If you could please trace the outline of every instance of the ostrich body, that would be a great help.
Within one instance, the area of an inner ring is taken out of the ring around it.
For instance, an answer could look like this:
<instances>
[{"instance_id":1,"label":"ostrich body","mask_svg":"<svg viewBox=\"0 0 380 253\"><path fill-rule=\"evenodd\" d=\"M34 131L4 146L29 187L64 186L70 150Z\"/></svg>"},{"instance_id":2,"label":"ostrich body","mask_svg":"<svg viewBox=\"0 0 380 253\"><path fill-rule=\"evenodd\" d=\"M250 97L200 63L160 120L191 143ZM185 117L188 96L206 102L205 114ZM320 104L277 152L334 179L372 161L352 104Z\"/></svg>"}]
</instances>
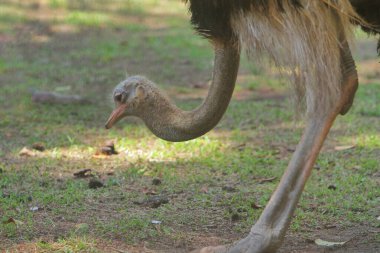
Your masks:
<instances>
[{"instance_id":1,"label":"ostrich body","mask_svg":"<svg viewBox=\"0 0 380 253\"><path fill-rule=\"evenodd\" d=\"M289 67L298 100L306 105L307 124L301 139L278 186L259 219L245 238L229 246L208 247L195 251L203 253L251 253L274 252L280 247L301 194L325 139L336 117L347 112L351 106L358 84L358 79L355 65L348 43L352 24L362 24L364 30L370 33L378 33L380 25L380 1L362 0L233 0L188 0L189 8L192 15L191 20L196 30L211 41L215 51L215 60L212 85L204 102L197 108L191 111L184 111L175 106L153 83L144 77L138 76L131 77L120 83L115 89L113 94L116 106L106 124L106 128L112 127L119 119L131 115L140 117L154 134L163 139L170 141L185 141L201 136L213 128L219 121L227 108L233 92L239 65L240 51L244 48L250 56L255 56L263 51L267 52L276 65Z\"/></svg>"}]
</instances>

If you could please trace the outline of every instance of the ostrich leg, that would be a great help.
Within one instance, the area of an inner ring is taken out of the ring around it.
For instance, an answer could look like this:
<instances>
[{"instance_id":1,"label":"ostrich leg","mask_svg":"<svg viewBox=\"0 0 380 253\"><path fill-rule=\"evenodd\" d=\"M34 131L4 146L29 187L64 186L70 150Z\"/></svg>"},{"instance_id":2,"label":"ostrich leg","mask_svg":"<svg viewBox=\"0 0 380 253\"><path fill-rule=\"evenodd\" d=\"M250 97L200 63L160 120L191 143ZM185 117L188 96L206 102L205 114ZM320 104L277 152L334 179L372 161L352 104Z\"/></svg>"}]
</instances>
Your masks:
<instances>
[{"instance_id":1,"label":"ostrich leg","mask_svg":"<svg viewBox=\"0 0 380 253\"><path fill-rule=\"evenodd\" d=\"M354 61L351 55L349 47L345 40L341 40L343 45L341 51L341 62L344 80L342 87L342 95L340 100L336 102L336 106L327 111L316 113L308 119L303 135L277 188L256 224L252 228L248 236L231 246L208 247L194 252L205 253L273 253L280 247L291 221L291 219L307 180L310 175L316 159L319 153L325 139L335 119L340 114L345 114L349 109L352 103L358 84L358 80Z\"/></svg>"}]
</instances>

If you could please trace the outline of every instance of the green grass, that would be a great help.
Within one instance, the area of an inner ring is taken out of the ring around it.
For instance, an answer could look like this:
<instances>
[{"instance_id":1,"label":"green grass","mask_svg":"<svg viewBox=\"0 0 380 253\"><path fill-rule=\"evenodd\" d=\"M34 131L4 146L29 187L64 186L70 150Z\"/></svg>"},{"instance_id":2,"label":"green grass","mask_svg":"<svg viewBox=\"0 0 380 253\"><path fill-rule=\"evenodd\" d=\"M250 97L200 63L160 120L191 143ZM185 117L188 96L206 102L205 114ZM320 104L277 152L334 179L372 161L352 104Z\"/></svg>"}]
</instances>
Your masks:
<instances>
[{"instance_id":1,"label":"green grass","mask_svg":"<svg viewBox=\"0 0 380 253\"><path fill-rule=\"evenodd\" d=\"M66 23L71 24L82 26L95 26L106 25L110 22L110 18L106 14L100 13L89 13L78 11L74 11L70 12L65 21Z\"/></svg>"},{"instance_id":2,"label":"green grass","mask_svg":"<svg viewBox=\"0 0 380 253\"><path fill-rule=\"evenodd\" d=\"M187 20L186 9L177 1L112 1L105 7L98 1L79 1L51 0L41 2L40 9L17 1L6 1L0 5L0 30L8 32L10 40L0 52L0 173L0 249L16 249L26 243L42 252L107 252L107 247L116 243L125 248L147 242L154 248L164 248L179 242L197 243L200 237L216 236L220 242L230 242L245 235L263 210L252 205L265 206L280 178L301 135L303 123L295 122L291 105L287 100L277 99L256 100L264 90L287 97L282 84L269 69L250 63L244 58L236 92L253 92L252 96L233 100L225 116L216 129L201 138L183 143L170 143L157 139L139 121L131 120L122 121L111 131L103 130L103 125L112 108L110 96L112 89L127 74L145 74L167 89L181 108L190 109L198 106L206 91L192 88L193 83L209 81L212 65L212 50L207 41L195 36ZM378 186L380 147L380 80L375 74L359 89L354 107L348 115L339 118L333 128L306 188L290 228L293 233L302 233L307 229L317 231L327 225L335 224L344 229L367 226L375 229L379 227L376 210L379 204L380 190ZM85 96L92 101L87 105L42 105L31 102L30 89L54 91ZM106 185L102 189L88 189L88 179L75 179L73 173L86 168L91 168L95 176ZM155 209L135 203L149 198L148 192L168 197L170 202ZM114 140L119 155L106 158L94 156L105 140ZM18 152L25 146L29 147L41 141L47 150L32 157L21 157ZM334 146L354 145L352 149L336 151ZM259 184L260 179L276 177L273 182ZM49 38L43 43L34 38L41 34ZM153 178L161 178L162 184L155 186L151 183ZM160 226L152 225L151 220L162 221ZM229 192L224 186L231 186L234 190ZM11 217L18 222L7 222ZM60 15L49 15L55 11Z\"/></svg>"}]
</instances>

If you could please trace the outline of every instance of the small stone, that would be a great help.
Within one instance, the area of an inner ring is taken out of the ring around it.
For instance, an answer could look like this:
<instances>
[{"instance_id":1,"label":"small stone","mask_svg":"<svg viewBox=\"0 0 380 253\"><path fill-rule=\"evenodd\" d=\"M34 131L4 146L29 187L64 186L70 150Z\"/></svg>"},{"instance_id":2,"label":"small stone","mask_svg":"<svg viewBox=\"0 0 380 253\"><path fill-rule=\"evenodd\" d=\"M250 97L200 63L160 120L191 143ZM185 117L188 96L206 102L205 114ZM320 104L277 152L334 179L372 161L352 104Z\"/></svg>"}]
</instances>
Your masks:
<instances>
[{"instance_id":1,"label":"small stone","mask_svg":"<svg viewBox=\"0 0 380 253\"><path fill-rule=\"evenodd\" d=\"M237 213L233 213L231 216L231 221L234 222L241 220L241 216Z\"/></svg>"},{"instance_id":2,"label":"small stone","mask_svg":"<svg viewBox=\"0 0 380 253\"><path fill-rule=\"evenodd\" d=\"M45 148L44 144L40 143L35 143L32 145L32 149L42 152L45 151L46 148Z\"/></svg>"},{"instance_id":3,"label":"small stone","mask_svg":"<svg viewBox=\"0 0 380 253\"><path fill-rule=\"evenodd\" d=\"M152 180L152 184L158 186L156 185L160 185L162 183L161 179L157 178L155 178Z\"/></svg>"},{"instance_id":4,"label":"small stone","mask_svg":"<svg viewBox=\"0 0 380 253\"><path fill-rule=\"evenodd\" d=\"M165 196L161 196L157 195L159 196L153 196L146 199L142 201L134 201L133 203L138 205L147 206L153 208L157 208L161 206L162 204L166 204L169 203L169 199Z\"/></svg>"},{"instance_id":5,"label":"small stone","mask_svg":"<svg viewBox=\"0 0 380 253\"><path fill-rule=\"evenodd\" d=\"M104 184L98 180L96 179L91 179L89 182L89 188L91 189L95 189L99 188L104 187Z\"/></svg>"},{"instance_id":6,"label":"small stone","mask_svg":"<svg viewBox=\"0 0 380 253\"><path fill-rule=\"evenodd\" d=\"M155 196L149 199L149 206L153 208L157 208L163 204L167 204L169 201L167 197L161 196Z\"/></svg>"},{"instance_id":7,"label":"small stone","mask_svg":"<svg viewBox=\"0 0 380 253\"><path fill-rule=\"evenodd\" d=\"M236 190L236 188L232 186L226 185L228 186L224 186L223 185L222 190L229 192L235 192Z\"/></svg>"},{"instance_id":8,"label":"small stone","mask_svg":"<svg viewBox=\"0 0 380 253\"><path fill-rule=\"evenodd\" d=\"M101 154L109 156L112 155L117 155L118 153L115 148L115 146L113 141L106 141L103 146L102 148L101 146L100 152Z\"/></svg>"}]
</instances>

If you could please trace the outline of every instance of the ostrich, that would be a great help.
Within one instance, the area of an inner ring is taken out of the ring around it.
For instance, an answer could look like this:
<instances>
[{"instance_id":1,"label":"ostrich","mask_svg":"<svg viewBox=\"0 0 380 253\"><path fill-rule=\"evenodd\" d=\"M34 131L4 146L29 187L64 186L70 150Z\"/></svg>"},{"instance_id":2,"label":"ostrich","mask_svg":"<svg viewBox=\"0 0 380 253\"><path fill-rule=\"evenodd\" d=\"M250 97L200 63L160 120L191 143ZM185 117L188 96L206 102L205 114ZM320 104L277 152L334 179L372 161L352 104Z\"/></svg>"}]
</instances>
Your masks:
<instances>
[{"instance_id":1,"label":"ostrich","mask_svg":"<svg viewBox=\"0 0 380 253\"><path fill-rule=\"evenodd\" d=\"M352 104L358 84L358 79L355 65L349 46L352 25L362 25L365 32L378 33L380 25L380 1L366 0L211 0L185 0L191 13L191 21L197 31L209 40L214 47L215 57L212 83L207 96L201 105L192 111L184 111L173 105L167 97L161 93L154 83L142 76L131 76L115 87L113 95L116 107L106 123L106 128L110 128L123 117L132 115L140 117L156 136L169 141L184 141L196 138L210 131L219 121L225 112L233 92L239 66L240 52L244 49L252 58L264 51L269 55L276 65L290 70L292 83L300 105L305 104L306 126L301 139L279 184L260 217L247 236L232 245L203 248L195 252L208 253L249 253L274 252L280 247L301 194L325 139L337 115L347 113Z\"/></svg>"}]
</instances>

